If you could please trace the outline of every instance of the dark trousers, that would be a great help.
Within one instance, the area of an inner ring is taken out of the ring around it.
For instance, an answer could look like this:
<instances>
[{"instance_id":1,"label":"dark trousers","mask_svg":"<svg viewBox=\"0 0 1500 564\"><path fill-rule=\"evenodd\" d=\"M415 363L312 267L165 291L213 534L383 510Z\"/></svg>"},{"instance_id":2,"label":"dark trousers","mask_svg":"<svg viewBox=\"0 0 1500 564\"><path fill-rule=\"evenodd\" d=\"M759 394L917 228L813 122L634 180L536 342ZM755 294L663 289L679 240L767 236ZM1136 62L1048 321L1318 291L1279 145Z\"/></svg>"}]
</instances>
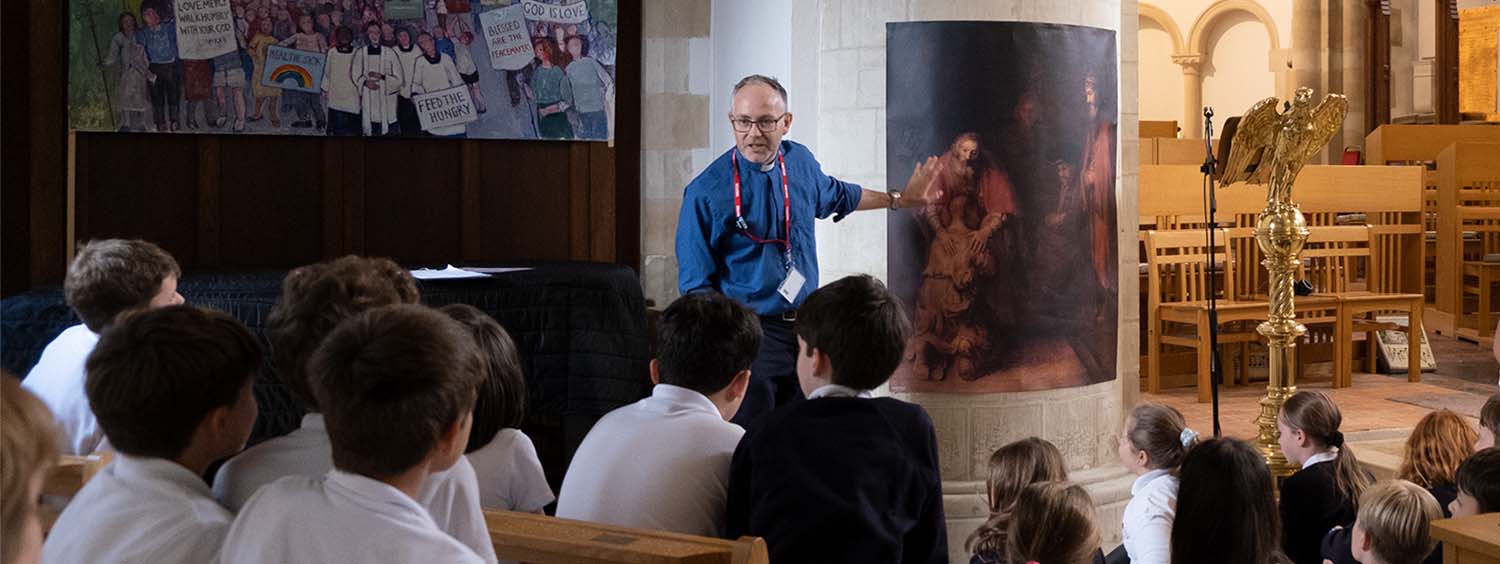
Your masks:
<instances>
[{"instance_id":1,"label":"dark trousers","mask_svg":"<svg viewBox=\"0 0 1500 564\"><path fill-rule=\"evenodd\" d=\"M796 373L796 356L798 352L798 342L793 330L793 323L778 316L762 316L760 320L763 336L760 348L751 368L752 373L745 397L738 411L731 421L747 428L755 419L777 407L804 399Z\"/></svg>"},{"instance_id":2,"label":"dark trousers","mask_svg":"<svg viewBox=\"0 0 1500 564\"><path fill-rule=\"evenodd\" d=\"M362 134L361 114L348 112L330 108L328 111L328 134L332 136L358 136Z\"/></svg>"},{"instance_id":3,"label":"dark trousers","mask_svg":"<svg viewBox=\"0 0 1500 564\"><path fill-rule=\"evenodd\" d=\"M174 124L179 121L181 91L180 84L179 64L175 62L164 64L150 64L149 69L157 78L149 87L149 93L153 109L154 119L158 130L163 130L168 122Z\"/></svg>"}]
</instances>

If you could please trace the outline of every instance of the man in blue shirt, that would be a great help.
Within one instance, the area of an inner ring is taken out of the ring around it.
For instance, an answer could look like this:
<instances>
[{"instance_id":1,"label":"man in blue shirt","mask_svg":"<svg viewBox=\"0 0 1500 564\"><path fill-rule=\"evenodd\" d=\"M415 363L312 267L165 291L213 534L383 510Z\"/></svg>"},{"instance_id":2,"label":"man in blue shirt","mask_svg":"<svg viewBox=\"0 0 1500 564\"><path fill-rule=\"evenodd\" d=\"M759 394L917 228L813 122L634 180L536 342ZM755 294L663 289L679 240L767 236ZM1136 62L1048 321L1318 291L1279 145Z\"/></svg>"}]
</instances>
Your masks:
<instances>
[{"instance_id":1,"label":"man in blue shirt","mask_svg":"<svg viewBox=\"0 0 1500 564\"><path fill-rule=\"evenodd\" d=\"M141 12L146 27L136 32L135 37L146 51L151 79L149 90L153 108L153 116L158 131L176 131L179 127L179 105L181 96L177 36L174 22L162 20L154 7L144 7Z\"/></svg>"},{"instance_id":2,"label":"man in blue shirt","mask_svg":"<svg viewBox=\"0 0 1500 564\"><path fill-rule=\"evenodd\" d=\"M792 123L785 90L775 78L751 74L735 84L729 117L737 144L711 164L685 187L676 236L680 291L684 294L699 291L717 291L744 303L759 314L763 333L762 345L751 369L751 381L744 401L733 421L746 426L759 415L802 396L796 375L798 343L792 331L798 305L819 285L814 220L833 216L835 221L855 210L904 208L924 205L930 178L939 166L935 158L917 166L903 193L874 191L825 175L812 153L803 145L782 139Z\"/></svg>"}]
</instances>

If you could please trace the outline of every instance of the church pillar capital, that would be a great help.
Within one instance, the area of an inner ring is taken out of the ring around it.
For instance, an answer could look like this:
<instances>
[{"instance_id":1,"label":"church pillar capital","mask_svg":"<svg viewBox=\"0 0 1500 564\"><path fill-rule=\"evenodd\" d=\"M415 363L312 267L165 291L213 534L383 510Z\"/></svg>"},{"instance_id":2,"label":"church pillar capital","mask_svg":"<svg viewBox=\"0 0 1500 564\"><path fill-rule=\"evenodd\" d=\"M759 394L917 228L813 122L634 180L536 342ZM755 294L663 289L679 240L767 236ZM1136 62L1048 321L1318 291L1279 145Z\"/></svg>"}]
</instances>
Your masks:
<instances>
[{"instance_id":1,"label":"church pillar capital","mask_svg":"<svg viewBox=\"0 0 1500 564\"><path fill-rule=\"evenodd\" d=\"M1183 73L1189 75L1195 75L1199 74L1203 56L1198 53L1181 53L1171 55L1172 62L1182 67Z\"/></svg>"}]
</instances>

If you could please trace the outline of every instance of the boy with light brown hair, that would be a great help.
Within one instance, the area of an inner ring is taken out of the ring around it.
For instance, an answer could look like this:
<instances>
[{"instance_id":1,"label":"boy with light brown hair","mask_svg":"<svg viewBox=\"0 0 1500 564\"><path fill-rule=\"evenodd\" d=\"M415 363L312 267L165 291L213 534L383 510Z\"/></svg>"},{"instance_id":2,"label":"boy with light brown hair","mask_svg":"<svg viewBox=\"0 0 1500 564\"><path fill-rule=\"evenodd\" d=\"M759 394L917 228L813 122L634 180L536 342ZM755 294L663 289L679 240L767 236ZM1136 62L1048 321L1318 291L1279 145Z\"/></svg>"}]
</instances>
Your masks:
<instances>
[{"instance_id":1,"label":"boy with light brown hair","mask_svg":"<svg viewBox=\"0 0 1500 564\"><path fill-rule=\"evenodd\" d=\"M1444 518L1441 509L1431 494L1419 486L1404 480L1393 480L1378 483L1365 490L1359 501L1358 517L1353 526L1352 549L1354 558L1363 564L1421 564L1438 545L1429 532L1430 522Z\"/></svg>"},{"instance_id":2,"label":"boy with light brown hair","mask_svg":"<svg viewBox=\"0 0 1500 564\"><path fill-rule=\"evenodd\" d=\"M86 359L94 349L102 332L113 325L123 313L180 304L185 300L176 290L181 269L173 257L155 244L143 240L106 239L90 241L83 245L70 265L64 283L64 300L83 323L66 329L47 345L37 363L22 382L23 387L37 395L55 415L58 422L62 454L87 455L104 448L104 434L90 408L84 389Z\"/></svg>"}]
</instances>

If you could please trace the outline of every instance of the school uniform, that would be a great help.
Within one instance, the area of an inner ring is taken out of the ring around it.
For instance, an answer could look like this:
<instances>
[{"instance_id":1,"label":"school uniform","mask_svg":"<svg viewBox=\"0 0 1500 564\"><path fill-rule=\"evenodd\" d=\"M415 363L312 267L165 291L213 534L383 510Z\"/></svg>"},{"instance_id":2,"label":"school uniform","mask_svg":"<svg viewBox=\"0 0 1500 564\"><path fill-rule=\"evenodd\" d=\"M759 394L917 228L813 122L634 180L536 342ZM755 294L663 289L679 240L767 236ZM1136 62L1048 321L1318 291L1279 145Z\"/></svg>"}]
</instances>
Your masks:
<instances>
[{"instance_id":1,"label":"school uniform","mask_svg":"<svg viewBox=\"0 0 1500 564\"><path fill-rule=\"evenodd\" d=\"M1132 497L1125 508L1122 521L1122 543L1132 564L1170 564L1171 527L1174 519L1179 481L1170 471L1158 469L1150 471L1138 477L1132 485Z\"/></svg>"},{"instance_id":2,"label":"school uniform","mask_svg":"<svg viewBox=\"0 0 1500 564\"><path fill-rule=\"evenodd\" d=\"M1346 527L1341 529L1330 531L1322 541L1321 551L1323 558L1335 564L1359 564L1352 554L1352 527ZM1450 484L1441 484L1425 489L1434 497L1442 511L1444 520L1452 517L1448 506L1456 498L1457 492L1456 487ZM1424 564L1443 564L1442 546L1440 542L1422 563Z\"/></svg>"},{"instance_id":3,"label":"school uniform","mask_svg":"<svg viewBox=\"0 0 1500 564\"><path fill-rule=\"evenodd\" d=\"M70 455L88 455L102 449L106 441L89 404L85 389L86 376L85 363L100 337L81 323L66 329L45 347L37 363L22 382L21 386L36 395L48 406L55 418L60 435L60 451Z\"/></svg>"},{"instance_id":4,"label":"school uniform","mask_svg":"<svg viewBox=\"0 0 1500 564\"><path fill-rule=\"evenodd\" d=\"M487 561L439 528L421 505L393 486L361 475L332 470L320 477L290 476L263 487L246 505L230 530L224 544L219 564L383 563L388 564L478 564Z\"/></svg>"},{"instance_id":5,"label":"school uniform","mask_svg":"<svg viewBox=\"0 0 1500 564\"><path fill-rule=\"evenodd\" d=\"M623 526L671 531L713 537L723 536L731 457L745 430L724 420L716 405L700 392L669 384L657 384L649 397L610 412L593 427L575 453L560 492L556 516Z\"/></svg>"},{"instance_id":6,"label":"school uniform","mask_svg":"<svg viewBox=\"0 0 1500 564\"><path fill-rule=\"evenodd\" d=\"M226 462L219 470L214 480L213 493L218 500L231 510L241 510L259 489L286 476L319 477L333 469L330 439L321 413L309 413L303 417L301 427L287 435L266 441L248 449ZM467 546L487 562L493 563L497 560L479 502L478 485L474 470L466 458L461 457L451 469L431 474L424 484L417 501L424 507L438 527Z\"/></svg>"},{"instance_id":7,"label":"school uniform","mask_svg":"<svg viewBox=\"0 0 1500 564\"><path fill-rule=\"evenodd\" d=\"M1321 564L1323 560L1320 549L1322 539L1335 526L1351 526L1356 517L1353 501L1341 498L1335 486L1335 471L1338 455L1334 452L1322 452L1309 457L1304 463L1302 469L1284 480L1281 487L1280 511L1283 525L1283 551L1294 564Z\"/></svg>"},{"instance_id":8,"label":"school uniform","mask_svg":"<svg viewBox=\"0 0 1500 564\"><path fill-rule=\"evenodd\" d=\"M555 500L531 439L518 429L503 427L489 443L465 456L474 469L479 487L479 497L482 508L536 513Z\"/></svg>"},{"instance_id":9,"label":"school uniform","mask_svg":"<svg viewBox=\"0 0 1500 564\"><path fill-rule=\"evenodd\" d=\"M732 459L729 489L727 538L749 535L764 537L773 562L947 563L947 540L935 435L930 418L919 406L889 398L870 398L868 393L832 384L813 391L806 401L791 403L761 416L746 432Z\"/></svg>"},{"instance_id":10,"label":"school uniform","mask_svg":"<svg viewBox=\"0 0 1500 564\"><path fill-rule=\"evenodd\" d=\"M91 479L69 503L53 527L43 547L42 562L54 563L138 564L198 564L214 562L234 516L212 498L208 485L195 473L171 460L118 454L112 463Z\"/></svg>"}]
</instances>

